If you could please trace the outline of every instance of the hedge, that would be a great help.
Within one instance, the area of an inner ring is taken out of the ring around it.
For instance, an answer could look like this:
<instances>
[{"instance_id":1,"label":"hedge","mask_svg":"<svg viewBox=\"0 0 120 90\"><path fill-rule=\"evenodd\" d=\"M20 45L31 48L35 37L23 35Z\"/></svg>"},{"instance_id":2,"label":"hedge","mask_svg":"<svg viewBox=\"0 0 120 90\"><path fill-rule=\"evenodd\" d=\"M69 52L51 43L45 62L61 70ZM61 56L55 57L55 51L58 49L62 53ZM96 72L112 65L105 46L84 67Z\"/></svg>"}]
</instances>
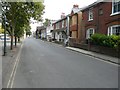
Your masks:
<instances>
[{"instance_id":1,"label":"hedge","mask_svg":"<svg viewBox=\"0 0 120 90\"><path fill-rule=\"evenodd\" d=\"M108 36L103 34L96 34L92 35L90 39L91 40L91 44L92 42L93 44L102 46L109 47L113 48L120 49L120 34L119 36L115 35Z\"/></svg>"}]
</instances>

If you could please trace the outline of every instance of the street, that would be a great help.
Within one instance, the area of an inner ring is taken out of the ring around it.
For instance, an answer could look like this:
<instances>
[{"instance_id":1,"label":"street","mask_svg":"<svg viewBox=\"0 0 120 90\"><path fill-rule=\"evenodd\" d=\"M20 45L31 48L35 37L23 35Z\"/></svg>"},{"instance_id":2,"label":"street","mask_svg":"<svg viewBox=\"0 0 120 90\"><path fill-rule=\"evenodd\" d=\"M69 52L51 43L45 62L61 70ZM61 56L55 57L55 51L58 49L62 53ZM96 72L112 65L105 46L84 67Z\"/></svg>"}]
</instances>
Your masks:
<instances>
[{"instance_id":1,"label":"street","mask_svg":"<svg viewBox=\"0 0 120 90\"><path fill-rule=\"evenodd\" d=\"M39 40L41 39L27 38L23 43L23 48L22 46L21 52L18 63L14 76L11 82L12 82L12 88L117 88L118 86L118 66L105 62L98 60L95 58L73 51L69 50L62 46L54 43L43 41Z\"/></svg>"},{"instance_id":2,"label":"street","mask_svg":"<svg viewBox=\"0 0 120 90\"><path fill-rule=\"evenodd\" d=\"M2 43L0 41L0 90L2 87Z\"/></svg>"}]
</instances>

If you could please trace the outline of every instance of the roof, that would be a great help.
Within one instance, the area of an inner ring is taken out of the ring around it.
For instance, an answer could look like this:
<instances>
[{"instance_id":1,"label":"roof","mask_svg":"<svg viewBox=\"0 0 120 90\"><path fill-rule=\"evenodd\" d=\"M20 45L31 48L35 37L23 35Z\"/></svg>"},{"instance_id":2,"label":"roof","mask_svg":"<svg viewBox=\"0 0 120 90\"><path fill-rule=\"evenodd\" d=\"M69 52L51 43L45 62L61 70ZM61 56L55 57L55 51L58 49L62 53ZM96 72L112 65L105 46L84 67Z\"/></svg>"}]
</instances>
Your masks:
<instances>
[{"instance_id":1,"label":"roof","mask_svg":"<svg viewBox=\"0 0 120 90\"><path fill-rule=\"evenodd\" d=\"M56 29L50 31L52 32L61 32L66 30L68 28L64 27L66 28Z\"/></svg>"},{"instance_id":2,"label":"roof","mask_svg":"<svg viewBox=\"0 0 120 90\"><path fill-rule=\"evenodd\" d=\"M54 24L59 22L65 19L71 15L69 14L67 15L63 18L60 19L53 23Z\"/></svg>"},{"instance_id":3,"label":"roof","mask_svg":"<svg viewBox=\"0 0 120 90\"><path fill-rule=\"evenodd\" d=\"M37 26L37 30L42 30L47 28L43 26Z\"/></svg>"},{"instance_id":4,"label":"roof","mask_svg":"<svg viewBox=\"0 0 120 90\"><path fill-rule=\"evenodd\" d=\"M87 6L82 8L81 11L83 11L96 5L99 3L103 2L104 1L106 0L97 0L97 1Z\"/></svg>"}]
</instances>

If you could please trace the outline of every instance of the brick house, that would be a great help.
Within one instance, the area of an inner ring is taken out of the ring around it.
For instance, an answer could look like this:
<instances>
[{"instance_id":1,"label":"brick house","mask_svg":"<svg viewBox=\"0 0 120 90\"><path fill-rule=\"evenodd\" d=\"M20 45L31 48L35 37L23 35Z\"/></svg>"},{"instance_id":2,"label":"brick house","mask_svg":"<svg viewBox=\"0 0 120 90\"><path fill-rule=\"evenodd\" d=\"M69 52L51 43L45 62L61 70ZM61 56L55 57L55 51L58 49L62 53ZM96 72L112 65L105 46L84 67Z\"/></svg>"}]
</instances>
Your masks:
<instances>
[{"instance_id":1,"label":"brick house","mask_svg":"<svg viewBox=\"0 0 120 90\"><path fill-rule=\"evenodd\" d=\"M60 19L54 23L53 24L52 36L53 40L60 42L64 42L66 40L68 33L68 27L67 29L68 25L68 19L69 15L65 16L64 13L61 15L61 19Z\"/></svg>"},{"instance_id":2,"label":"brick house","mask_svg":"<svg viewBox=\"0 0 120 90\"><path fill-rule=\"evenodd\" d=\"M70 30L70 41L71 45L73 43L80 43L81 41L81 35L82 21L82 13L78 5L73 5L73 7L71 11L70 18L69 28Z\"/></svg>"},{"instance_id":3,"label":"brick house","mask_svg":"<svg viewBox=\"0 0 120 90\"><path fill-rule=\"evenodd\" d=\"M82 36L83 37L82 40L84 40L90 38L91 35L95 33L99 33L107 35L120 35L120 1L116 2L114 1L116 0L111 0L114 2L96 2L90 5L89 6L82 9L83 18L82 23L83 21Z\"/></svg>"}]
</instances>

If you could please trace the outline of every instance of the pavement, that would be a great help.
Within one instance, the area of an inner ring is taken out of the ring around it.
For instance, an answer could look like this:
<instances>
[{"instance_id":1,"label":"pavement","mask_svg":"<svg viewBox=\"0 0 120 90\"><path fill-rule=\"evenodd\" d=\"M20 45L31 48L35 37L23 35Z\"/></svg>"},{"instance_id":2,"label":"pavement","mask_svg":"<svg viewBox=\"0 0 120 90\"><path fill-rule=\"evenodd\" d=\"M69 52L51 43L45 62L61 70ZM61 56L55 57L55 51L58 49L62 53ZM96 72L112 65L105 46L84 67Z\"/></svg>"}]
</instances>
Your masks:
<instances>
[{"instance_id":1,"label":"pavement","mask_svg":"<svg viewBox=\"0 0 120 90\"><path fill-rule=\"evenodd\" d=\"M0 90L2 87L2 43L0 41Z\"/></svg>"},{"instance_id":2,"label":"pavement","mask_svg":"<svg viewBox=\"0 0 120 90\"><path fill-rule=\"evenodd\" d=\"M21 45L21 43L17 43L17 47L13 46L13 50L10 50L10 43L7 43L6 52L6 56L1 56L3 55L2 48L3 50L3 46L1 46L1 53L0 54L1 60L2 66L1 64L2 73L1 77L2 79L1 83L3 88L6 87L7 83L11 73L14 63L18 53L19 49ZM1 45L2 45L2 44L1 43Z\"/></svg>"},{"instance_id":3,"label":"pavement","mask_svg":"<svg viewBox=\"0 0 120 90\"><path fill-rule=\"evenodd\" d=\"M81 49L72 47L65 47L68 49L79 52L83 54L88 55L93 57L98 58L102 60L107 61L112 63L119 64L120 66L120 58L118 58L106 55L94 52Z\"/></svg>"}]
</instances>

